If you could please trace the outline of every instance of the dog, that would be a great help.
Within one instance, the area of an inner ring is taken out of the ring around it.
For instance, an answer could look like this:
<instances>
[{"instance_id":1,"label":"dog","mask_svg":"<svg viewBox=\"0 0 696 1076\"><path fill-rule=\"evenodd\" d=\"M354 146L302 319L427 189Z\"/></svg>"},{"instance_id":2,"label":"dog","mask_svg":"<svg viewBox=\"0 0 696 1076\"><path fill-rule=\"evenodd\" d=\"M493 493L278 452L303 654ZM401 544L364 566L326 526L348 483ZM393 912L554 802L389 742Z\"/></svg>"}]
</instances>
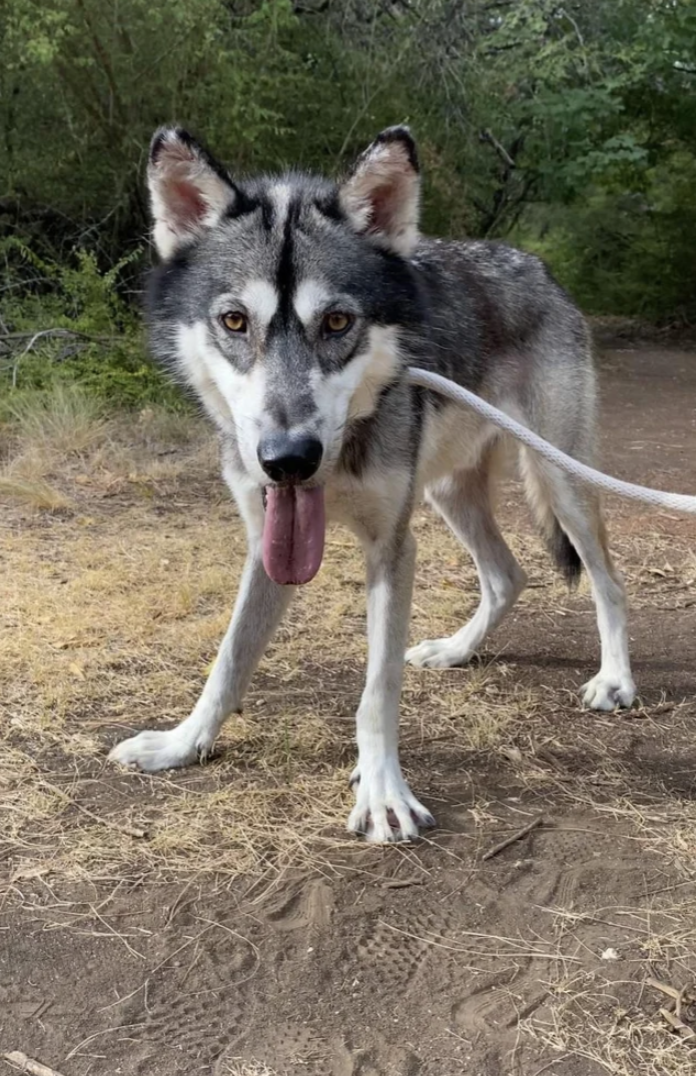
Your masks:
<instances>
[{"instance_id":1,"label":"dog","mask_svg":"<svg viewBox=\"0 0 696 1076\"><path fill-rule=\"evenodd\" d=\"M596 423L596 380L587 323L539 258L500 243L423 238L419 233L420 172L416 145L408 127L396 126L381 132L340 182L298 172L242 180L232 176L190 133L175 127L159 129L151 144L148 167L154 243L161 261L149 281L148 324L153 355L198 398L221 435L223 473L247 528L248 554L231 622L199 701L188 718L172 730L143 732L115 746L111 758L150 771L186 766L209 756L222 723L240 709L252 675L297 586L308 584L321 565L327 519L350 527L364 548L367 579L368 658L366 681L357 714L358 763L351 779L357 798L347 828L376 842L414 839L435 821L405 783L398 755L399 704L404 660L418 667L445 668L468 662L520 595L526 578L493 519L492 496L505 439L497 429L471 412L409 382L407 366L430 369L472 390L569 454L592 463ZM624 586L609 553L598 497L522 446L518 457L528 500L557 565L572 585L584 565L593 588L601 646L601 670L584 688L585 705L602 711L631 705L635 692L629 660ZM424 497L442 516L477 564L481 600L471 620L451 637L427 641L406 650L416 548L409 524L415 504Z\"/></svg>"}]
</instances>

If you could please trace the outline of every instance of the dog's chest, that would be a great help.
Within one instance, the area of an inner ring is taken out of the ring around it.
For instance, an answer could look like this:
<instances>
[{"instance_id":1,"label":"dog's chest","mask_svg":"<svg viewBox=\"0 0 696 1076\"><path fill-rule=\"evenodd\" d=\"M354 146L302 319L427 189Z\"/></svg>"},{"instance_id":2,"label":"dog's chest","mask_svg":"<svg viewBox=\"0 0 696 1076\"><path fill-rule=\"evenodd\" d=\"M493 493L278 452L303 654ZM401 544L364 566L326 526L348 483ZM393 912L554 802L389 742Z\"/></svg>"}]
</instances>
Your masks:
<instances>
[{"instance_id":1,"label":"dog's chest","mask_svg":"<svg viewBox=\"0 0 696 1076\"><path fill-rule=\"evenodd\" d=\"M327 520L345 525L363 541L379 541L392 533L403 514L404 506L408 501L413 475L408 469L396 465L390 468L368 471L359 478L346 475L334 476L326 486L325 501Z\"/></svg>"}]
</instances>

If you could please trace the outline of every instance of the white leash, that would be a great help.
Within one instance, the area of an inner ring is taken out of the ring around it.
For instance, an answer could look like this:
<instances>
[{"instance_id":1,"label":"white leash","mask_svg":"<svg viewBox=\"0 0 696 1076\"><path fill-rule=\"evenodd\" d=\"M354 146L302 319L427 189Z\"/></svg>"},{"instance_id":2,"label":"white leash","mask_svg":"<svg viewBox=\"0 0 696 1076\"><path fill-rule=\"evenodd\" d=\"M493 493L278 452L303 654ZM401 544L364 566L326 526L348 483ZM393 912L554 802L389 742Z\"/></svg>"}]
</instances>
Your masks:
<instances>
[{"instance_id":1,"label":"white leash","mask_svg":"<svg viewBox=\"0 0 696 1076\"><path fill-rule=\"evenodd\" d=\"M470 408L533 449L552 463L590 485L625 497L681 512L696 514L696 496L665 492L634 484L606 475L570 457L527 428L470 391L435 373L410 367L408 371L411 382L434 391Z\"/></svg>"}]
</instances>

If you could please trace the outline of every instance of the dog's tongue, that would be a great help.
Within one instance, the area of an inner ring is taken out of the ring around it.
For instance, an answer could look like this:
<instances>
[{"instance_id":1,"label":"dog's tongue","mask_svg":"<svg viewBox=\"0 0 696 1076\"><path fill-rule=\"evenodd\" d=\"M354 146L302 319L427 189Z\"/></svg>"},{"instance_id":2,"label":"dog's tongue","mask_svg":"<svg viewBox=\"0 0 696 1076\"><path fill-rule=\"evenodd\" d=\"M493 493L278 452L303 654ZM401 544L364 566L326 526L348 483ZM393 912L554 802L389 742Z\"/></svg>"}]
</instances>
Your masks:
<instances>
[{"instance_id":1,"label":"dog's tongue","mask_svg":"<svg viewBox=\"0 0 696 1076\"><path fill-rule=\"evenodd\" d=\"M266 506L263 536L263 563L268 576L278 584L297 585L309 582L318 572L323 556L325 530L324 493L322 488L270 487L266 491Z\"/></svg>"}]
</instances>

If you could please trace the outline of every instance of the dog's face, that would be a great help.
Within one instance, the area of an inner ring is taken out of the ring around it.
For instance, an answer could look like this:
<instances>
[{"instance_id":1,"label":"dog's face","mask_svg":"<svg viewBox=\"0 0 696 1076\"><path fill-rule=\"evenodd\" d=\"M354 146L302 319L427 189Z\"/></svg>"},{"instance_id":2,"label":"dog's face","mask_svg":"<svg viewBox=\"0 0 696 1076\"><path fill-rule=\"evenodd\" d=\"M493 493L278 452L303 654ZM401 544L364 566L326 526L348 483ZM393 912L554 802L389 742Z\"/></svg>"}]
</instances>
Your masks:
<instances>
[{"instance_id":1,"label":"dog's face","mask_svg":"<svg viewBox=\"0 0 696 1076\"><path fill-rule=\"evenodd\" d=\"M405 260L417 242L419 179L415 148L407 128L386 130L364 153L343 185L299 174L236 183L189 135L179 129L163 129L152 141L148 174L154 221L154 240L163 262L153 282L150 322L152 347L190 385L217 423L234 436L243 468L252 480L265 487L324 483L338 460L347 426L374 411L381 392L400 372L399 334L405 319L416 316L412 274Z\"/></svg>"}]
</instances>

